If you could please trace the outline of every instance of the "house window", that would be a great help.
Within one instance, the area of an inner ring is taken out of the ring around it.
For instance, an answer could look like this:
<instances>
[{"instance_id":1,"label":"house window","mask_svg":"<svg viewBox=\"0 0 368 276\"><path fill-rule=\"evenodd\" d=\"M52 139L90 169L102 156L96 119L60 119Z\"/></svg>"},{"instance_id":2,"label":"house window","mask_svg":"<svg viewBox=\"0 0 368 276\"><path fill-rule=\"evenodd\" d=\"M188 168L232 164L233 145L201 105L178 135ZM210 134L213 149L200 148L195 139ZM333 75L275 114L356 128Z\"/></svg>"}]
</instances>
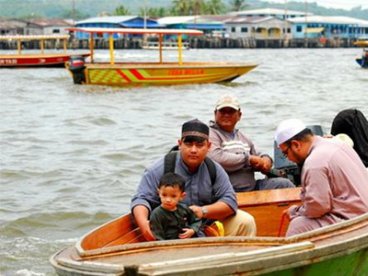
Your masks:
<instances>
[{"instance_id":1,"label":"house window","mask_svg":"<svg viewBox=\"0 0 368 276\"><path fill-rule=\"evenodd\" d=\"M242 33L244 33L248 32L248 28L246 27L242 27L241 30Z\"/></svg>"},{"instance_id":2,"label":"house window","mask_svg":"<svg viewBox=\"0 0 368 276\"><path fill-rule=\"evenodd\" d=\"M296 29L297 32L302 32L302 26L297 26Z\"/></svg>"},{"instance_id":3,"label":"house window","mask_svg":"<svg viewBox=\"0 0 368 276\"><path fill-rule=\"evenodd\" d=\"M236 28L235 27L231 27L231 32L234 32L232 33L236 32Z\"/></svg>"},{"instance_id":4,"label":"house window","mask_svg":"<svg viewBox=\"0 0 368 276\"><path fill-rule=\"evenodd\" d=\"M60 29L53 29L52 33L60 33Z\"/></svg>"}]
</instances>

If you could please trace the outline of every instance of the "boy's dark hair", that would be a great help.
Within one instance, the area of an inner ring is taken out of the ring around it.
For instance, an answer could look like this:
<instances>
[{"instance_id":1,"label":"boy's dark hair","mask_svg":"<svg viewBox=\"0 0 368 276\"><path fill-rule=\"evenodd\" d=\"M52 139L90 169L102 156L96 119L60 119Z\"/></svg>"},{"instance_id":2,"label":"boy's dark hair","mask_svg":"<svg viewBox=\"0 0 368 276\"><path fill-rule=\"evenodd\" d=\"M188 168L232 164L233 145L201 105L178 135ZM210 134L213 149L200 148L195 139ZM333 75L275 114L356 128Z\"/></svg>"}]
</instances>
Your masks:
<instances>
[{"instance_id":1,"label":"boy's dark hair","mask_svg":"<svg viewBox=\"0 0 368 276\"><path fill-rule=\"evenodd\" d=\"M172 187L178 187L183 193L185 189L185 181L183 177L177 174L172 172L168 172L161 177L158 187L159 188L167 186Z\"/></svg>"}]
</instances>

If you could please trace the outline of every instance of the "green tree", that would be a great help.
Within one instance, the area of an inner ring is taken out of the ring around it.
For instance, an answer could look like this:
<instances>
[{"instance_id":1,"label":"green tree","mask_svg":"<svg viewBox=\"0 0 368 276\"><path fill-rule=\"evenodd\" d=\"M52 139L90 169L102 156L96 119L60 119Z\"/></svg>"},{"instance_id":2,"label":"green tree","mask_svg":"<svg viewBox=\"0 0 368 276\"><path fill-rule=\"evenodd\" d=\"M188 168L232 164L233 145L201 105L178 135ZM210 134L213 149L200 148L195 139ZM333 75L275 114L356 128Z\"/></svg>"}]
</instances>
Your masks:
<instances>
[{"instance_id":1,"label":"green tree","mask_svg":"<svg viewBox=\"0 0 368 276\"><path fill-rule=\"evenodd\" d=\"M147 17L152 17L154 18L163 17L167 15L168 15L168 11L163 7L158 7L160 8L151 8L144 10L144 8L140 8L140 11L139 15L143 17L146 14Z\"/></svg>"},{"instance_id":2,"label":"green tree","mask_svg":"<svg viewBox=\"0 0 368 276\"><path fill-rule=\"evenodd\" d=\"M193 9L193 1L191 0L173 0L172 8L171 11L173 15L177 15L180 16L185 15L189 15L192 13Z\"/></svg>"},{"instance_id":3,"label":"green tree","mask_svg":"<svg viewBox=\"0 0 368 276\"><path fill-rule=\"evenodd\" d=\"M231 11L240 11L246 8L247 5L245 4L245 0L232 0L231 3Z\"/></svg>"},{"instance_id":4,"label":"green tree","mask_svg":"<svg viewBox=\"0 0 368 276\"><path fill-rule=\"evenodd\" d=\"M205 2L206 8L205 13L208 14L216 15L217 14L222 14L226 11L225 6L222 2L222 0L209 0L206 4Z\"/></svg>"},{"instance_id":5,"label":"green tree","mask_svg":"<svg viewBox=\"0 0 368 276\"><path fill-rule=\"evenodd\" d=\"M114 12L114 15L129 15L130 13L130 12L126 7L125 9L124 5L121 5L117 7Z\"/></svg>"}]
</instances>

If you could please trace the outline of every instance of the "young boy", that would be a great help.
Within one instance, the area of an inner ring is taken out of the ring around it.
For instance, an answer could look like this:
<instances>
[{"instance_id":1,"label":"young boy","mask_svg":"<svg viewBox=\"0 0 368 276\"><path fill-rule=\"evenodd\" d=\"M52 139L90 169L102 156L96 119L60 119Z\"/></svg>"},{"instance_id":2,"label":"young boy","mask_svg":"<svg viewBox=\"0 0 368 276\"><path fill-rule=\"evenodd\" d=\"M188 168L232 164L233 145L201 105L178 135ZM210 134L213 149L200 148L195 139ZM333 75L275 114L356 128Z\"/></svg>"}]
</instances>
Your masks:
<instances>
[{"instance_id":1,"label":"young boy","mask_svg":"<svg viewBox=\"0 0 368 276\"><path fill-rule=\"evenodd\" d=\"M158 186L158 193L162 204L153 210L150 219L150 224L152 232L157 240L178 239L178 238L182 239L189 238L193 236L202 236L200 230L201 222L188 207L180 202L185 196L184 188L185 184L185 180L180 175L173 173L168 173L163 175Z\"/></svg>"}]
</instances>

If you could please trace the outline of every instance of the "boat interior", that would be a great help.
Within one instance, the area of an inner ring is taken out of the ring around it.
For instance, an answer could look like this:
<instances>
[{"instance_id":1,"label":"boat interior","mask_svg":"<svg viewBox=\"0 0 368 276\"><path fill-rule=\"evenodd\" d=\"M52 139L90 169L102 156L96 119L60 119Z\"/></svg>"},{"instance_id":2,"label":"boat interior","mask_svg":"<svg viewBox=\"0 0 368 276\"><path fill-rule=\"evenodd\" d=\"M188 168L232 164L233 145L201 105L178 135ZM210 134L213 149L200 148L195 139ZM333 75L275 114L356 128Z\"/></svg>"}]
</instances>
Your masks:
<instances>
[{"instance_id":1,"label":"boat interior","mask_svg":"<svg viewBox=\"0 0 368 276\"><path fill-rule=\"evenodd\" d=\"M294 204L300 204L300 188L289 188L291 189L274 190L240 193L237 194L239 208L246 211L255 217L257 228L257 236L266 237L273 237L275 238L284 236L288 225L288 221L283 214L284 210ZM93 251L105 248L113 248L117 246L140 243L145 241L135 224L130 214L128 214L114 220L89 233L82 238L78 245L81 254L93 254Z\"/></svg>"}]
</instances>

